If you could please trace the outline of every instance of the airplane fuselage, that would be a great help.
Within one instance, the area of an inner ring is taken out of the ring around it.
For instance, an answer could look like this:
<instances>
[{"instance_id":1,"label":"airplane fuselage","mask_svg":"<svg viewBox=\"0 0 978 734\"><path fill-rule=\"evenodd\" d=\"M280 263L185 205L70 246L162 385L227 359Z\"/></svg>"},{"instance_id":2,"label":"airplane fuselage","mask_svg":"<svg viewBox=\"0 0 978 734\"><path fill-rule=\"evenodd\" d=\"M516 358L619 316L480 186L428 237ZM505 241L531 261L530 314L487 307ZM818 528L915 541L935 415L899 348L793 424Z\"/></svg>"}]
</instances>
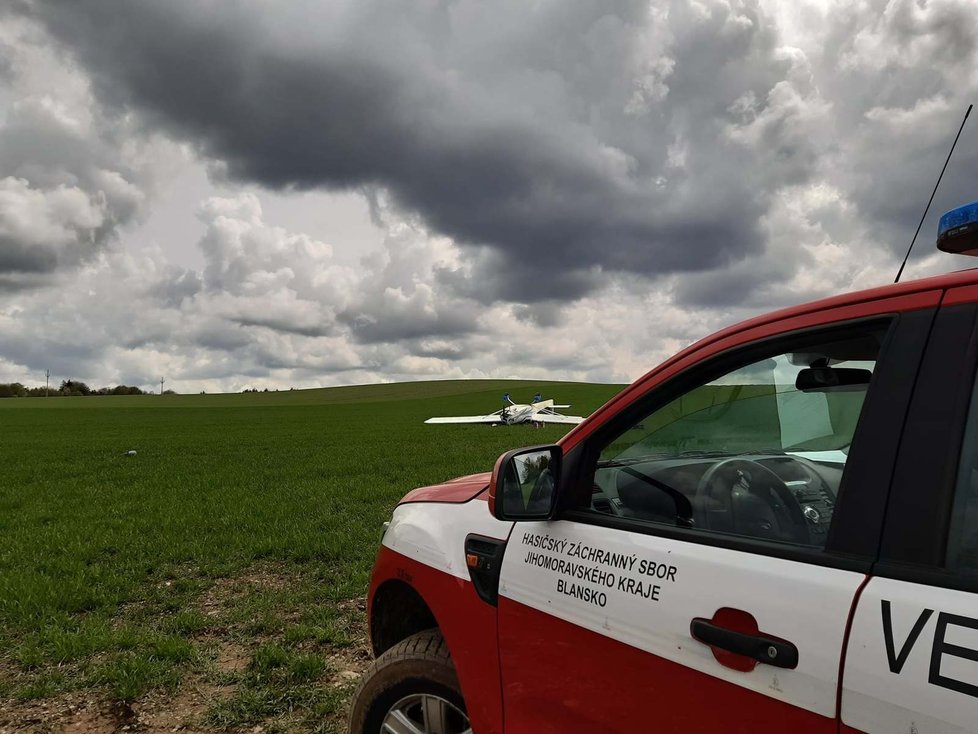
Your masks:
<instances>
[{"instance_id":1,"label":"airplane fuselage","mask_svg":"<svg viewBox=\"0 0 978 734\"><path fill-rule=\"evenodd\" d=\"M532 421L535 411L533 406L521 404L512 404L503 409L500 417L505 424L510 425Z\"/></svg>"}]
</instances>

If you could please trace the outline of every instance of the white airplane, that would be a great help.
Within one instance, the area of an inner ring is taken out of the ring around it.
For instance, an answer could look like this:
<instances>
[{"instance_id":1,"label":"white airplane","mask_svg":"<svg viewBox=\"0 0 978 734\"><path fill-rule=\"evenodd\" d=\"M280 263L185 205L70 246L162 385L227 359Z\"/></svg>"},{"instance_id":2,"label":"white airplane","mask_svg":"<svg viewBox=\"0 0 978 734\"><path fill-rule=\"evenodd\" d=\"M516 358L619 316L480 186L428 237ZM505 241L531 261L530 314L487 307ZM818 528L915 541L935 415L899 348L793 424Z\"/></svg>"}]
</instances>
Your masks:
<instances>
[{"instance_id":1,"label":"white airplane","mask_svg":"<svg viewBox=\"0 0 978 734\"><path fill-rule=\"evenodd\" d=\"M579 424L585 419L580 416L573 416L558 414L556 410L570 407L570 405L556 405L552 399L542 400L538 394L532 404L516 404L507 392L502 398L509 404L500 410L487 415L469 416L435 417L427 419L425 424L447 424L470 423L499 424L510 425L530 422L534 423Z\"/></svg>"}]
</instances>

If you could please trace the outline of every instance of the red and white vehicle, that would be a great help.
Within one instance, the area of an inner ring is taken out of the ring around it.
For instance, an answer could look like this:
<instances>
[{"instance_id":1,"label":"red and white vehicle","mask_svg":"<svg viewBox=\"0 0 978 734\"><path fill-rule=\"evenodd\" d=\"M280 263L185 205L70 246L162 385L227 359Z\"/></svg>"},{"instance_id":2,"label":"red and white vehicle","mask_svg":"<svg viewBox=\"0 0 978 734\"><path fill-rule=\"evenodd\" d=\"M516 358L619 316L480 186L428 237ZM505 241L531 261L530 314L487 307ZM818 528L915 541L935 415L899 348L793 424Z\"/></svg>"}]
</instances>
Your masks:
<instances>
[{"instance_id":1,"label":"red and white vehicle","mask_svg":"<svg viewBox=\"0 0 978 734\"><path fill-rule=\"evenodd\" d=\"M369 620L375 661L355 699L350 726L355 734L610 732L978 732L978 322L978 271L967 271L845 295L772 313L723 330L689 347L631 385L554 445L521 450L501 456L493 472L412 491L395 510L384 535L369 591Z\"/></svg>"}]
</instances>

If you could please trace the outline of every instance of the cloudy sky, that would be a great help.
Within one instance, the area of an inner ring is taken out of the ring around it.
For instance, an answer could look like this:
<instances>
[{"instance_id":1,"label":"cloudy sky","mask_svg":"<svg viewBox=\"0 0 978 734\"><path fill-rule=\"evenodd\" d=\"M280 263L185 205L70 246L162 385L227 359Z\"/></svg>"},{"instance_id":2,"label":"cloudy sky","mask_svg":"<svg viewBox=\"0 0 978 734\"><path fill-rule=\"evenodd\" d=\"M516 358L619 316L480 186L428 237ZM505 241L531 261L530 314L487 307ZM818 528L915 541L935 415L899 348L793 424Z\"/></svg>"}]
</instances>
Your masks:
<instances>
[{"instance_id":1,"label":"cloudy sky","mask_svg":"<svg viewBox=\"0 0 978 734\"><path fill-rule=\"evenodd\" d=\"M45 371L98 385L158 383L161 375L180 392L299 387L415 379L497 377L630 381L676 350L722 326L769 309L892 280L968 103L978 98L978 5L972 0L814 1L690 0L686 2L532 1L210 0L4 0L0 8L0 380L42 384ZM934 253L935 222L943 210L978 198L978 120L964 132L904 278L970 267L971 259Z\"/></svg>"}]
</instances>

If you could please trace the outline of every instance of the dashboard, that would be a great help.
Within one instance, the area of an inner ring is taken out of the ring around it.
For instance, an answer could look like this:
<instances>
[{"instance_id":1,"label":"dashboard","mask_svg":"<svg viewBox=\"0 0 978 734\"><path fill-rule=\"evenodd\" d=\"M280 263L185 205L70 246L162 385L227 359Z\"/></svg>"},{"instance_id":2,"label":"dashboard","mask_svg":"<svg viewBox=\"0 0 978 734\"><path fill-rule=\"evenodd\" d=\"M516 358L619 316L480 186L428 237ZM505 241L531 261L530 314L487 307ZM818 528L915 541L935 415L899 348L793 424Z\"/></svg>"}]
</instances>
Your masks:
<instances>
[{"instance_id":1,"label":"dashboard","mask_svg":"<svg viewBox=\"0 0 978 734\"><path fill-rule=\"evenodd\" d=\"M697 528L823 547L829 529L846 459L845 451L761 453L693 456L632 458L599 462L594 478L591 507L596 512L675 526Z\"/></svg>"}]
</instances>

